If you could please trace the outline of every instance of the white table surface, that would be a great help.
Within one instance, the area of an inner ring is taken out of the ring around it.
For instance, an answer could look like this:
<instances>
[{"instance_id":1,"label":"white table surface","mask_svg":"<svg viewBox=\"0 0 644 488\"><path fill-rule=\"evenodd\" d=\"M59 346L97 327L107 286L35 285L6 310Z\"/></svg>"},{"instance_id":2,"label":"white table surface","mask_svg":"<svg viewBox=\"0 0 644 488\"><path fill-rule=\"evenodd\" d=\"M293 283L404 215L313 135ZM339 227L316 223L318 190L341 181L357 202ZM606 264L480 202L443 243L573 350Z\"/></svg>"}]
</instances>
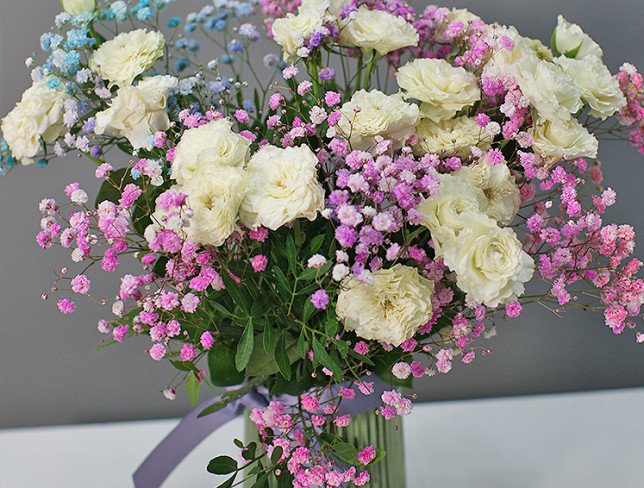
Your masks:
<instances>
[{"instance_id":1,"label":"white table surface","mask_svg":"<svg viewBox=\"0 0 644 488\"><path fill-rule=\"evenodd\" d=\"M405 424L408 482L410 488L644 488L644 388L604 392L423 404L417 405ZM135 422L26 429L0 430L0 488L111 488L132 487L131 474L148 453L176 424L177 420ZM204 471L208 460L219 454L236 455L231 439L242 436L242 422L238 418L209 438L184 461L164 484L164 488L195 488L216 486L218 479Z\"/></svg>"}]
</instances>

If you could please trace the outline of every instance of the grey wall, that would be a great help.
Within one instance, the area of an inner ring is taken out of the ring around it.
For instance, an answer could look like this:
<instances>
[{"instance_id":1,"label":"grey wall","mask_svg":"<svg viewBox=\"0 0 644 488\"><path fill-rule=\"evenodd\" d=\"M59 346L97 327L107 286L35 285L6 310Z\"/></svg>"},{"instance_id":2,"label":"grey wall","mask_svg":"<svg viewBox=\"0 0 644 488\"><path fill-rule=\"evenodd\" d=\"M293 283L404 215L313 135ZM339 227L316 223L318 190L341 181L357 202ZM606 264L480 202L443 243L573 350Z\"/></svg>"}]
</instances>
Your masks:
<instances>
[{"instance_id":1,"label":"grey wall","mask_svg":"<svg viewBox=\"0 0 644 488\"><path fill-rule=\"evenodd\" d=\"M17 169L0 180L0 427L22 426L178 416L187 412L186 400L165 401L158 392L172 376L172 368L152 362L143 352L148 344L145 339L95 352L100 339L95 324L108 311L81 300L79 310L70 320L58 313L53 302L42 302L39 297L51 285L53 263L65 263L65 254L54 250L43 254L32 239L38 229L37 204L43 196L61 197L66 183L77 180L88 190L97 190L89 162L70 157L42 170L35 167ZM422 384L420 395L424 400L436 400L636 386L644 386L644 345L635 345L631 333L616 337L604 326L601 316L571 312L562 320L535 305L522 319L500 324L498 336L485 343L493 352L468 366L458 365L450 375L432 378ZM607 64L614 70L626 59L644 69L642 25L642 0L518 0L458 1L448 5L467 7L480 14L486 20L515 25L523 34L548 41L558 13L581 25L603 47ZM23 60L38 48L39 35L47 29L58 10L58 0L0 0L0 115L6 114L30 82ZM643 172L642 158L624 144L604 142L601 148L606 180L622 197L608 215L616 222L631 222L644 240L641 189ZM185 13L202 5L206 0L178 0L172 9ZM94 290L109 298L117 281L106 282L104 274ZM637 255L642 256L641 240Z\"/></svg>"}]
</instances>

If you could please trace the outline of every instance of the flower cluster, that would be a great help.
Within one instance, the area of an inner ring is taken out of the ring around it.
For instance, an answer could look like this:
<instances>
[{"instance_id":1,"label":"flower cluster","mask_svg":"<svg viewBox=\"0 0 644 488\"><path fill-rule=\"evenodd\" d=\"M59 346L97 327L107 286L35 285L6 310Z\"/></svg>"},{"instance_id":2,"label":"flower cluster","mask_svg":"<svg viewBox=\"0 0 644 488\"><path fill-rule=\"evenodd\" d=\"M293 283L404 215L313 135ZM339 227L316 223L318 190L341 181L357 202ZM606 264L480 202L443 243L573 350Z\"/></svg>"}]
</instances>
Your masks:
<instances>
[{"instance_id":1,"label":"flower cluster","mask_svg":"<svg viewBox=\"0 0 644 488\"><path fill-rule=\"evenodd\" d=\"M615 191L603 187L597 152L600 137L623 138L643 152L642 76L628 63L615 76L603 65L601 48L578 26L559 17L550 48L508 26L487 24L469 11L429 6L418 15L406 2L373 0L219 1L181 19L158 20L168 1L106 2L70 1L40 42L47 59L39 67L31 58L33 85L1 123L0 168L47 161L75 150L95 163L95 176L103 183L94 204L77 182L65 187L66 202L44 199L38 243L44 250L60 244L81 269L76 274L62 266L51 291L62 314L74 314L77 298L85 295L112 312L97 325L107 345L146 336L145 352L155 361L168 360L181 373L162 392L172 400L181 384L195 405L203 387L233 387L206 414L258 389L271 400L251 413L261 442L238 443L243 461L214 459L211 467L214 474L232 474L228 487L244 469L260 481L269 475L298 487L365 485L371 467L385 455L377 445L350 445L347 430L353 418L342 407L356 399L372 399L376 414L387 421L410 414L413 402L398 387L412 387L413 380L451 371L456 361L467 364L486 352L476 341L493 333L496 318L517 318L528 303L538 303L558 313L571 306L599 312L615 334L633 329L635 340L644 343L644 334L636 331L644 296L632 227L605 222L605 210L616 203ZM260 12L282 56L267 54L264 67L253 66L249 52L262 36L251 15ZM93 295L94 267L122 276L113 301ZM105 155L114 146L130 157L127 167L114 168ZM214 42L219 56L205 63L199 57L203 40ZM525 290L535 276L542 283L531 296ZM376 394L374 376L388 386ZM113 23L123 33L108 36Z\"/></svg>"}]
</instances>

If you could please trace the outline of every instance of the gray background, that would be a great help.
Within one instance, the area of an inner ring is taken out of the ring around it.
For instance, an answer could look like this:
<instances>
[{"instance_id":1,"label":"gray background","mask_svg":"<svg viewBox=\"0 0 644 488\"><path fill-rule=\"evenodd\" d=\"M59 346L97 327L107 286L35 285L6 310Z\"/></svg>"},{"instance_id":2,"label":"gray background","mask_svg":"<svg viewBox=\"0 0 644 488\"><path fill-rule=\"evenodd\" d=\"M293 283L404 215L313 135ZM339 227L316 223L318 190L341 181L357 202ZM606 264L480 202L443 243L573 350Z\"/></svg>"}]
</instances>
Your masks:
<instances>
[{"instance_id":1,"label":"gray background","mask_svg":"<svg viewBox=\"0 0 644 488\"><path fill-rule=\"evenodd\" d=\"M70 319L60 315L52 301L42 302L39 297L51 284L54 263L65 263L66 254L55 250L41 253L33 238L38 229L37 203L45 196L62 197L65 184L77 180L89 191L97 190L90 162L70 157L53 163L48 169L18 168L0 182L0 427L9 427L181 416L188 409L186 401L166 402L158 392L173 375L172 367L155 363L143 352L149 343L143 339L95 353L100 338L94 324L109 312L87 301L79 301L79 311ZM563 320L534 305L518 320L500 324L498 336L482 344L492 349L492 354L476 360L471 366L458 365L451 374L426 380L418 389L424 401L640 386L644 386L644 345L635 345L632 334L615 337L603 324L602 316L570 311ZM522 34L548 41L558 13L581 25L603 48L608 66L613 70L626 60L644 68L642 52L642 0L607 1L601 0L515 0L451 1L448 6L468 7L486 20L515 25ZM0 0L0 115L6 114L30 82L23 60L38 48L39 35L47 30L60 4L55 0ZM615 223L632 222L641 238L644 227L641 202L642 160L630 146L603 141L600 151L606 180L622 197L608 215ZM106 280L105 273L93 290L107 298L115 291L116 280ZM184 14L205 4L204 0L178 0L172 9ZM418 0L411 2L418 6L426 3ZM641 244L636 254L641 257Z\"/></svg>"}]
</instances>

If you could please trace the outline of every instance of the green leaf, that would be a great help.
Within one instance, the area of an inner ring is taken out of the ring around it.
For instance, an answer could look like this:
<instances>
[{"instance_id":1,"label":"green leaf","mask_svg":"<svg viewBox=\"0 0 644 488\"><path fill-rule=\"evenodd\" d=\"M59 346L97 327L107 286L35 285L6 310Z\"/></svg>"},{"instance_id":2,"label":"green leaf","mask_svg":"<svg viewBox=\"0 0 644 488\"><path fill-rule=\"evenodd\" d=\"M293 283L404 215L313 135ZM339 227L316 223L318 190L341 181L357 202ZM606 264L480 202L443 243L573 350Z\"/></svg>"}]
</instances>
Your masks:
<instances>
[{"instance_id":1,"label":"green leaf","mask_svg":"<svg viewBox=\"0 0 644 488\"><path fill-rule=\"evenodd\" d=\"M188 372L193 371L198 373L199 369L190 361L177 361L171 360L170 362L177 370L182 371Z\"/></svg>"},{"instance_id":2,"label":"green leaf","mask_svg":"<svg viewBox=\"0 0 644 488\"><path fill-rule=\"evenodd\" d=\"M275 346L275 341L277 337L275 331L271 325L267 324L262 335L262 343L265 352L269 353L274 350Z\"/></svg>"},{"instance_id":3,"label":"green leaf","mask_svg":"<svg viewBox=\"0 0 644 488\"><path fill-rule=\"evenodd\" d=\"M227 272L223 272L221 275L225 285L225 292L231 297L235 304L239 305L246 314L250 314L252 307L252 301L250 297L241 286L237 284L233 278L229 276Z\"/></svg>"},{"instance_id":4,"label":"green leaf","mask_svg":"<svg viewBox=\"0 0 644 488\"><path fill-rule=\"evenodd\" d=\"M275 360L283 377L288 381L290 381L292 377L291 361L286 349L286 343L285 336L283 333L279 338L277 345L275 349Z\"/></svg>"},{"instance_id":5,"label":"green leaf","mask_svg":"<svg viewBox=\"0 0 644 488\"><path fill-rule=\"evenodd\" d=\"M256 343L249 362L246 368L246 375L254 377L265 377L273 375L280 371L280 366L277 362L276 357L276 349L272 349L267 351L262 347L263 337L263 333L255 337ZM285 347L288 359L289 366L296 361L299 357L296 346L295 338L285 338Z\"/></svg>"},{"instance_id":6,"label":"green leaf","mask_svg":"<svg viewBox=\"0 0 644 488\"><path fill-rule=\"evenodd\" d=\"M342 441L337 441L332 444L332 448L334 453L338 458L347 463L352 464L357 464L357 458L358 452L355 446L346 442Z\"/></svg>"},{"instance_id":7,"label":"green leaf","mask_svg":"<svg viewBox=\"0 0 644 488\"><path fill-rule=\"evenodd\" d=\"M283 449L281 446L277 446L273 451L272 455L271 456L271 462L274 464L278 464L283 454Z\"/></svg>"},{"instance_id":8,"label":"green leaf","mask_svg":"<svg viewBox=\"0 0 644 488\"><path fill-rule=\"evenodd\" d=\"M315 337L312 343L314 354L314 360L319 363L333 372L334 377L338 380L342 380L342 370L338 363L329 355L325 349Z\"/></svg>"},{"instance_id":9,"label":"green leaf","mask_svg":"<svg viewBox=\"0 0 644 488\"><path fill-rule=\"evenodd\" d=\"M561 55L560 54L556 47L557 31L556 27L553 31L550 41L552 50L553 50L553 54L557 57Z\"/></svg>"},{"instance_id":10,"label":"green leaf","mask_svg":"<svg viewBox=\"0 0 644 488\"><path fill-rule=\"evenodd\" d=\"M269 487L268 480L268 475L266 472L262 472L262 473L258 475L255 482L251 487L252 488L267 488Z\"/></svg>"},{"instance_id":11,"label":"green leaf","mask_svg":"<svg viewBox=\"0 0 644 488\"><path fill-rule=\"evenodd\" d=\"M242 456L245 460L249 461L255 458L257 448L257 444L255 442L251 442L242 452Z\"/></svg>"},{"instance_id":12,"label":"green leaf","mask_svg":"<svg viewBox=\"0 0 644 488\"><path fill-rule=\"evenodd\" d=\"M563 53L566 57L574 59L577 55L583 43L583 42L584 41L580 42L578 46L564 53Z\"/></svg>"},{"instance_id":13,"label":"green leaf","mask_svg":"<svg viewBox=\"0 0 644 488\"><path fill-rule=\"evenodd\" d=\"M386 450L377 447L376 450L376 456L369 464L370 466L376 464L380 462L385 458L387 454Z\"/></svg>"},{"instance_id":14,"label":"green leaf","mask_svg":"<svg viewBox=\"0 0 644 488\"><path fill-rule=\"evenodd\" d=\"M308 352L309 350L309 345L305 335L304 329L303 328L298 340L297 347L298 354L300 358L304 358Z\"/></svg>"},{"instance_id":15,"label":"green leaf","mask_svg":"<svg viewBox=\"0 0 644 488\"><path fill-rule=\"evenodd\" d=\"M315 254L319 251L323 244L325 237L325 235L319 235L315 237L314 237L311 242L310 247L311 254Z\"/></svg>"},{"instance_id":16,"label":"green leaf","mask_svg":"<svg viewBox=\"0 0 644 488\"><path fill-rule=\"evenodd\" d=\"M277 281L278 288L282 293L285 297L290 297L292 293L293 287L282 271L279 267L274 267L273 270L274 275Z\"/></svg>"},{"instance_id":17,"label":"green leaf","mask_svg":"<svg viewBox=\"0 0 644 488\"><path fill-rule=\"evenodd\" d=\"M252 319L250 319L238 344L237 348L237 352L235 356L235 365L238 371L242 371L245 369L249 362L254 349L254 328Z\"/></svg>"},{"instance_id":18,"label":"green leaf","mask_svg":"<svg viewBox=\"0 0 644 488\"><path fill-rule=\"evenodd\" d=\"M303 308L302 317L303 322L307 323L308 321L311 317L316 311L316 310L310 299L311 298L307 298Z\"/></svg>"},{"instance_id":19,"label":"green leaf","mask_svg":"<svg viewBox=\"0 0 644 488\"><path fill-rule=\"evenodd\" d=\"M234 474L236 475L234 475L223 483L216 488L229 488L233 487L237 476L237 473Z\"/></svg>"},{"instance_id":20,"label":"green leaf","mask_svg":"<svg viewBox=\"0 0 644 488\"><path fill-rule=\"evenodd\" d=\"M244 374L238 371L235 364L235 354L232 349L222 344L215 344L208 354L208 364L212 383L216 386L223 387L237 385L243 382L244 378Z\"/></svg>"},{"instance_id":21,"label":"green leaf","mask_svg":"<svg viewBox=\"0 0 644 488\"><path fill-rule=\"evenodd\" d=\"M157 260L153 268L153 271L157 276L164 277L166 276L166 265L169 260L166 256L162 256L157 259Z\"/></svg>"},{"instance_id":22,"label":"green leaf","mask_svg":"<svg viewBox=\"0 0 644 488\"><path fill-rule=\"evenodd\" d=\"M324 326L325 334L331 338L335 337L337 333L339 328L339 324L338 320L334 318L330 318L325 322Z\"/></svg>"},{"instance_id":23,"label":"green leaf","mask_svg":"<svg viewBox=\"0 0 644 488\"><path fill-rule=\"evenodd\" d=\"M187 378L185 383L186 393L189 400L192 406L196 406L199 402L199 399L201 387L201 383L193 371Z\"/></svg>"},{"instance_id":24,"label":"green leaf","mask_svg":"<svg viewBox=\"0 0 644 488\"><path fill-rule=\"evenodd\" d=\"M287 252L287 258L289 265L290 272L295 276L297 275L297 250L294 239L293 240L292 234L289 234L287 240L286 244Z\"/></svg>"},{"instance_id":25,"label":"green leaf","mask_svg":"<svg viewBox=\"0 0 644 488\"><path fill-rule=\"evenodd\" d=\"M288 471L284 470L283 470L281 475L277 477L277 488L292 488L294 479L293 475L291 475Z\"/></svg>"},{"instance_id":26,"label":"green leaf","mask_svg":"<svg viewBox=\"0 0 644 488\"><path fill-rule=\"evenodd\" d=\"M234 391L228 391L221 395L222 400L219 401L212 404L200 412L196 417L200 418L216 412L224 408L233 401L237 400L245 395L254 389L257 385L257 383L250 383Z\"/></svg>"},{"instance_id":27,"label":"green leaf","mask_svg":"<svg viewBox=\"0 0 644 488\"><path fill-rule=\"evenodd\" d=\"M218 456L210 461L207 467L207 471L213 474L222 475L232 473L238 470L238 464L236 460L228 456Z\"/></svg>"}]
</instances>

